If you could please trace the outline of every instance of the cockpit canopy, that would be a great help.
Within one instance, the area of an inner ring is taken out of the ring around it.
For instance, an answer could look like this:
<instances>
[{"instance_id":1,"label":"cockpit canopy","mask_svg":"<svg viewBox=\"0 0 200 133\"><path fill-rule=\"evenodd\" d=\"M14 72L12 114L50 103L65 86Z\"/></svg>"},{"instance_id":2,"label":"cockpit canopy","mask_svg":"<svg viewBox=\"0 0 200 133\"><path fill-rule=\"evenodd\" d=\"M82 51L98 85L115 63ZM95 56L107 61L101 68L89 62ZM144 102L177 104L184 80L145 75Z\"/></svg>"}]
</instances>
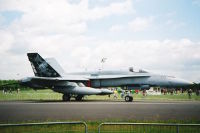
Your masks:
<instances>
[{"instance_id":1,"label":"cockpit canopy","mask_svg":"<svg viewBox=\"0 0 200 133\"><path fill-rule=\"evenodd\" d=\"M129 72L144 73L148 73L148 72L142 69L136 69L132 67L129 67Z\"/></svg>"}]
</instances>

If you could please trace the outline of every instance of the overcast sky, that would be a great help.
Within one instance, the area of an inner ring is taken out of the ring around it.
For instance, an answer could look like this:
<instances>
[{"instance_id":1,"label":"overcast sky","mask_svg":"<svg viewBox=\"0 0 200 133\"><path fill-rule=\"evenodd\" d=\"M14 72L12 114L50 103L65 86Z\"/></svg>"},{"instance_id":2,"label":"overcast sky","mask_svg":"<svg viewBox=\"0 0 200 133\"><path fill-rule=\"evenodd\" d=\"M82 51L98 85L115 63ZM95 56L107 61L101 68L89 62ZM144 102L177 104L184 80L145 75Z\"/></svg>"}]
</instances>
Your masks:
<instances>
[{"instance_id":1,"label":"overcast sky","mask_svg":"<svg viewBox=\"0 0 200 133\"><path fill-rule=\"evenodd\" d=\"M44 57L55 57L66 72L92 70L97 69L101 67L100 59L106 56L107 60L104 64L104 69L119 69L134 66L146 69L156 73L166 74L193 81L200 81L200 0L42 0L38 1L34 0L0 0L0 79L7 79L20 78L33 75L32 69L26 55L27 52L37 52Z\"/></svg>"}]
</instances>

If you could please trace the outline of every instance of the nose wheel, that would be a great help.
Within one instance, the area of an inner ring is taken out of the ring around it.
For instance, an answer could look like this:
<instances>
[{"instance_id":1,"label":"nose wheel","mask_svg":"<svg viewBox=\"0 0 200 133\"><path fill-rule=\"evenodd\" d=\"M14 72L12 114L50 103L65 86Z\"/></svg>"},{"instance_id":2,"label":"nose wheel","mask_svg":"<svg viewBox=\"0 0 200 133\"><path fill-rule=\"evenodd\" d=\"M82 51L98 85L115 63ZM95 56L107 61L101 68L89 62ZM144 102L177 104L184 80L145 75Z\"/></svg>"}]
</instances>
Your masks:
<instances>
[{"instance_id":1,"label":"nose wheel","mask_svg":"<svg viewBox=\"0 0 200 133\"><path fill-rule=\"evenodd\" d=\"M125 96L125 101L128 102L132 102L133 101L133 97L131 96Z\"/></svg>"}]
</instances>

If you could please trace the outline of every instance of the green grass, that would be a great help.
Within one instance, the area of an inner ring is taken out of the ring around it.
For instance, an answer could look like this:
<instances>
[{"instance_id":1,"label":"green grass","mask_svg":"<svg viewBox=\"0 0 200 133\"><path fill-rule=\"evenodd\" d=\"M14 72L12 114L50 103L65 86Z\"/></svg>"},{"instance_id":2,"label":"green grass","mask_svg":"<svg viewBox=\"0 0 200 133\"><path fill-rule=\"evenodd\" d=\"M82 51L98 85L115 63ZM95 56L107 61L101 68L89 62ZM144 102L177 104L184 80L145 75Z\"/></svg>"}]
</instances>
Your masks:
<instances>
[{"instance_id":1,"label":"green grass","mask_svg":"<svg viewBox=\"0 0 200 133\"><path fill-rule=\"evenodd\" d=\"M181 94L176 94L170 95L172 94L162 95L152 95L142 96L142 94L136 94L135 93L134 98L140 100L198 100L198 101L200 100L200 96L197 96L194 92L192 95L191 99L189 99L188 94L186 93L179 93Z\"/></svg>"},{"instance_id":2,"label":"green grass","mask_svg":"<svg viewBox=\"0 0 200 133\"><path fill-rule=\"evenodd\" d=\"M134 100L144 100L149 101L153 100L156 101L154 100L159 101L200 101L200 96L195 96L197 95L193 93L191 98L190 100L187 93L182 93L184 94L179 94L169 95L171 94L163 95L150 95L144 96L141 94L134 94L133 97ZM119 100L123 100L120 96L119 94L117 99L114 99L112 95L111 95L110 99L108 96L89 96L84 99L93 100L109 100L107 101L111 100L110 101L116 100L115 101Z\"/></svg>"},{"instance_id":3,"label":"green grass","mask_svg":"<svg viewBox=\"0 0 200 133\"><path fill-rule=\"evenodd\" d=\"M14 91L11 93L3 94L3 92L0 93L0 101L19 100L55 100L61 101L62 99L62 94L54 92L53 91L48 89L42 90L37 90L37 91L30 89L26 90L23 90L18 93L15 91ZM183 93L171 95L172 94L162 95L150 95L144 96L140 93L138 94L134 94L133 96L135 101L140 100L144 100L151 101L149 100L160 101L200 101L200 96L196 96L195 92L194 94L193 92L192 97L190 100L187 93ZM124 99L121 99L119 94L117 99L112 98L114 97L113 96L112 94L109 98L107 95L103 96L100 96L93 95L89 96L85 96L84 99L85 100L95 100L114 101L121 101Z\"/></svg>"},{"instance_id":4,"label":"green grass","mask_svg":"<svg viewBox=\"0 0 200 133\"><path fill-rule=\"evenodd\" d=\"M7 133L15 132L16 133L62 133L80 133L84 131L84 126L79 124L77 125L69 125L62 124L58 125L51 125L47 126L47 125L34 126L10 127L0 127L0 132ZM101 131L104 132L118 132L128 133L132 132L136 133L150 133L148 132L159 133L162 131L162 132L167 133L176 132L176 127L170 126L145 126L139 125L141 126L136 126L122 125L124 126L116 125L105 125L101 127ZM152 121L146 121L142 120L142 121L131 120L127 121L114 120L112 121L106 121L109 122L113 122L117 123L120 122L139 123L180 123L178 124L185 123L183 124L192 123L200 123L200 121L196 121L192 120L184 121L178 120L180 121L174 120L160 121L156 120ZM91 133L97 133L98 131L98 126L99 124L105 122L103 121L88 121L87 123L86 121L88 128L88 132ZM193 131L193 133L198 133L200 129L200 126L196 127L191 127L187 126L189 127L180 127L180 133L188 133Z\"/></svg>"},{"instance_id":5,"label":"green grass","mask_svg":"<svg viewBox=\"0 0 200 133\"><path fill-rule=\"evenodd\" d=\"M11 92L13 93L8 93L6 94L0 93L0 101L18 100L61 100L62 96L62 94L53 92L54 91L50 90L46 89L48 90L36 90L38 91L32 90L23 90L18 93L15 91Z\"/></svg>"},{"instance_id":6,"label":"green grass","mask_svg":"<svg viewBox=\"0 0 200 133\"><path fill-rule=\"evenodd\" d=\"M12 132L17 133L67 133L65 132L70 133L83 133L84 129L84 125L76 124L78 125L72 124L74 125L70 124L58 124L60 125L56 124L58 125L41 125L25 126L14 126L10 127L12 126L6 127L0 127L0 131L3 133L14 133Z\"/></svg>"},{"instance_id":7,"label":"green grass","mask_svg":"<svg viewBox=\"0 0 200 133\"><path fill-rule=\"evenodd\" d=\"M164 94L160 95L151 95L143 96L142 93L138 93L140 94L133 94L133 100L134 100L138 101L136 100L149 101L200 101L200 96L197 96L194 92L192 95L190 100L187 93L173 94L174 95L169 94L163 95ZM121 98L119 94L117 99L114 99L113 95L109 96L111 97L105 96L99 96L91 95L93 96L89 96L85 97L85 100L97 100L114 101L120 101L125 100Z\"/></svg>"}]
</instances>

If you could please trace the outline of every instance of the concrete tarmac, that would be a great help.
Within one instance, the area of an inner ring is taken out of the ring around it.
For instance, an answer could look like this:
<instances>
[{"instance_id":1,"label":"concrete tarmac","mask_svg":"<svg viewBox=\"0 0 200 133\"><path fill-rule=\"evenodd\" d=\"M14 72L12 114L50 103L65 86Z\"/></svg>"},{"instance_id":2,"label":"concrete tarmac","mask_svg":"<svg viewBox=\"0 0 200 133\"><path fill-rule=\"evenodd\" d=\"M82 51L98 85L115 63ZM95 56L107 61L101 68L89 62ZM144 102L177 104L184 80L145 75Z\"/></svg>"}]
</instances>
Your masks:
<instances>
[{"instance_id":1,"label":"concrete tarmac","mask_svg":"<svg viewBox=\"0 0 200 133\"><path fill-rule=\"evenodd\" d=\"M45 102L23 101L18 102L0 102L0 123L11 122L21 122L44 121L52 121L63 120L67 121L71 120L80 121L86 121L90 120L95 121L102 120L107 121L118 120L122 121L133 120L193 120L200 120L200 102L149 102L139 101L127 103L128 102L104 102L100 101L78 102L73 102L49 101Z\"/></svg>"}]
</instances>

